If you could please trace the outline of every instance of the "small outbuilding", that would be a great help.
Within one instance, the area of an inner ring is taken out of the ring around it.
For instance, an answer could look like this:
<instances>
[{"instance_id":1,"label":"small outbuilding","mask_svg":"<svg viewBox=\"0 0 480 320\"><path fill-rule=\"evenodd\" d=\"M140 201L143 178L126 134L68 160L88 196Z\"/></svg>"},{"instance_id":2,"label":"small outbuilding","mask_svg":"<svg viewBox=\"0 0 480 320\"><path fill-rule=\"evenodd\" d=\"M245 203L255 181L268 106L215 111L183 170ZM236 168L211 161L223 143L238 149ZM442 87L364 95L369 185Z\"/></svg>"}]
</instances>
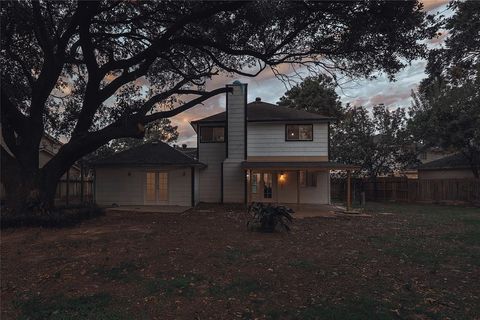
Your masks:
<instances>
[{"instance_id":1,"label":"small outbuilding","mask_svg":"<svg viewBox=\"0 0 480 320\"><path fill-rule=\"evenodd\" d=\"M452 155L448 156L429 162L423 164L418 167L418 178L421 179L473 179L474 177L473 173L468 160L462 153L457 153Z\"/></svg>"},{"instance_id":2,"label":"small outbuilding","mask_svg":"<svg viewBox=\"0 0 480 320\"><path fill-rule=\"evenodd\" d=\"M120 152L94 162L95 174L94 195L96 203L100 205L160 205L193 206L198 202L198 170L206 165L163 142L152 142Z\"/></svg>"}]
</instances>

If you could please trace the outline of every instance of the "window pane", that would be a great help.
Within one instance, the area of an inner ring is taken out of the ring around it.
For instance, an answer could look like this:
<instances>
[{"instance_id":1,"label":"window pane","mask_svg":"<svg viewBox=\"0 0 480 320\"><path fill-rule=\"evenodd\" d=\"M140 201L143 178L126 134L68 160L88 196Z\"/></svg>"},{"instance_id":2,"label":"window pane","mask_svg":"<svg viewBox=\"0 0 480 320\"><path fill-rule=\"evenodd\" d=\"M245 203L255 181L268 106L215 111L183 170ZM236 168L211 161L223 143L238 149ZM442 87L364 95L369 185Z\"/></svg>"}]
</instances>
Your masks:
<instances>
[{"instance_id":1,"label":"window pane","mask_svg":"<svg viewBox=\"0 0 480 320\"><path fill-rule=\"evenodd\" d=\"M264 187L264 198L272 198L272 174L268 173L264 173L263 175Z\"/></svg>"},{"instance_id":2,"label":"window pane","mask_svg":"<svg viewBox=\"0 0 480 320\"><path fill-rule=\"evenodd\" d=\"M301 172L300 170L299 179L299 183L301 187L305 187L306 185L306 172L302 170Z\"/></svg>"},{"instance_id":3,"label":"window pane","mask_svg":"<svg viewBox=\"0 0 480 320\"><path fill-rule=\"evenodd\" d=\"M214 127L213 130L213 141L219 142L223 142L224 140L224 127Z\"/></svg>"},{"instance_id":4,"label":"window pane","mask_svg":"<svg viewBox=\"0 0 480 320\"><path fill-rule=\"evenodd\" d=\"M200 132L200 141L203 142L224 142L224 127L201 127Z\"/></svg>"},{"instance_id":5,"label":"window pane","mask_svg":"<svg viewBox=\"0 0 480 320\"><path fill-rule=\"evenodd\" d=\"M164 172L160 172L159 175L159 200L162 201L167 201L168 199L168 173Z\"/></svg>"},{"instance_id":6,"label":"window pane","mask_svg":"<svg viewBox=\"0 0 480 320\"><path fill-rule=\"evenodd\" d=\"M209 127L201 127L201 131L200 138L201 142L208 142L212 141L213 132L213 128Z\"/></svg>"},{"instance_id":7,"label":"window pane","mask_svg":"<svg viewBox=\"0 0 480 320\"><path fill-rule=\"evenodd\" d=\"M252 193L257 193L257 188L259 179L259 175L257 172L256 174L252 174L252 189Z\"/></svg>"},{"instance_id":8,"label":"window pane","mask_svg":"<svg viewBox=\"0 0 480 320\"><path fill-rule=\"evenodd\" d=\"M156 197L155 180L155 173L153 172L147 172L146 181L146 200L149 201L156 201Z\"/></svg>"},{"instance_id":9,"label":"window pane","mask_svg":"<svg viewBox=\"0 0 480 320\"><path fill-rule=\"evenodd\" d=\"M313 125L303 125L299 126L299 140L312 140L312 135L313 137L312 130Z\"/></svg>"},{"instance_id":10,"label":"window pane","mask_svg":"<svg viewBox=\"0 0 480 320\"><path fill-rule=\"evenodd\" d=\"M299 126L297 125L287 125L287 140L298 140L299 136Z\"/></svg>"}]
</instances>

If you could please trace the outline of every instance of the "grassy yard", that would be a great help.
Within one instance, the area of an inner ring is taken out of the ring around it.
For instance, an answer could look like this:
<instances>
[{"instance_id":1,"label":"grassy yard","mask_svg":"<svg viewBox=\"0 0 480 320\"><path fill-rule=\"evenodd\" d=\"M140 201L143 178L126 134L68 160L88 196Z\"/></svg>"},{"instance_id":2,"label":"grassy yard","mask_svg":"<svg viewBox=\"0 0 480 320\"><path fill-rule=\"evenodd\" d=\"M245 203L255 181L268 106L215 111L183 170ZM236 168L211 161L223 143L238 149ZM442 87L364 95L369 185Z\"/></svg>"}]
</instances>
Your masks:
<instances>
[{"instance_id":1,"label":"grassy yard","mask_svg":"<svg viewBox=\"0 0 480 320\"><path fill-rule=\"evenodd\" d=\"M366 208L371 217L340 216L336 218L312 218L295 220L291 233L260 234L247 230L243 210L220 206L200 208L183 214L164 214L113 212L71 228L57 229L26 228L3 230L1 236L1 299L2 319L352 319L480 319L480 209L426 205L371 204Z\"/></svg>"}]
</instances>

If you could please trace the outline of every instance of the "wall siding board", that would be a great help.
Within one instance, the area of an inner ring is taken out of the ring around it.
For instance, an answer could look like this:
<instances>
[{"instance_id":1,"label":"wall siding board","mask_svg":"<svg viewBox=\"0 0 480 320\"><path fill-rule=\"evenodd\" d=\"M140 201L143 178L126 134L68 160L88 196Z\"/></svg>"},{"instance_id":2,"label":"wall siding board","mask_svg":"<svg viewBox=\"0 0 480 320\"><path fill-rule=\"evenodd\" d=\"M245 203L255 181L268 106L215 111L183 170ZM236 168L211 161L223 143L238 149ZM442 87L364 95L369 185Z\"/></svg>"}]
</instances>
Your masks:
<instances>
[{"instance_id":1,"label":"wall siding board","mask_svg":"<svg viewBox=\"0 0 480 320\"><path fill-rule=\"evenodd\" d=\"M206 164L207 167L199 170L198 180L199 184L198 199L202 202L218 203L221 202L221 165L225 157L225 153L226 143L199 143L199 161Z\"/></svg>"},{"instance_id":2,"label":"wall siding board","mask_svg":"<svg viewBox=\"0 0 480 320\"><path fill-rule=\"evenodd\" d=\"M114 204L121 205L139 205L144 203L144 194L145 174L144 172L134 168L96 168L96 202L100 205L110 205ZM127 174L130 172L130 176Z\"/></svg>"},{"instance_id":3,"label":"wall siding board","mask_svg":"<svg viewBox=\"0 0 480 320\"><path fill-rule=\"evenodd\" d=\"M269 123L248 123L247 130L247 144L248 156L328 156L328 123L313 124L313 141L285 141L285 124Z\"/></svg>"},{"instance_id":4,"label":"wall siding board","mask_svg":"<svg viewBox=\"0 0 480 320\"><path fill-rule=\"evenodd\" d=\"M163 171L168 171L168 201L160 203L168 205L191 206L191 172L190 168L186 168L167 170L164 168L159 167L150 169L140 168L96 168L96 203L100 205L110 205L114 204L121 205L145 205L145 200L144 195L146 188L146 172Z\"/></svg>"}]
</instances>

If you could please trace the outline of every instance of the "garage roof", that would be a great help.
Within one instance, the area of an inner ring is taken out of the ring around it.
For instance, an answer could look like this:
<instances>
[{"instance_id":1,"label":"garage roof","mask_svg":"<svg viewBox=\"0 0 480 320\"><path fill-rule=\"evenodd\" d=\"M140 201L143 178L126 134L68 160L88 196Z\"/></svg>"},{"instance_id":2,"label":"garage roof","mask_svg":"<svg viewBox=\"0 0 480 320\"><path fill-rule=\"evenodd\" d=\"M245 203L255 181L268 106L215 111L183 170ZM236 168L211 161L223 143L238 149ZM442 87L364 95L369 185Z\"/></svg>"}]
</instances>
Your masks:
<instances>
[{"instance_id":1,"label":"garage roof","mask_svg":"<svg viewBox=\"0 0 480 320\"><path fill-rule=\"evenodd\" d=\"M98 160L93 163L96 166L120 165L139 166L171 166L182 167L189 166L187 167L197 166L202 167L206 165L188 156L184 153L172 147L165 143L159 141L157 142L152 142L120 152L116 153L112 155Z\"/></svg>"}]
</instances>

